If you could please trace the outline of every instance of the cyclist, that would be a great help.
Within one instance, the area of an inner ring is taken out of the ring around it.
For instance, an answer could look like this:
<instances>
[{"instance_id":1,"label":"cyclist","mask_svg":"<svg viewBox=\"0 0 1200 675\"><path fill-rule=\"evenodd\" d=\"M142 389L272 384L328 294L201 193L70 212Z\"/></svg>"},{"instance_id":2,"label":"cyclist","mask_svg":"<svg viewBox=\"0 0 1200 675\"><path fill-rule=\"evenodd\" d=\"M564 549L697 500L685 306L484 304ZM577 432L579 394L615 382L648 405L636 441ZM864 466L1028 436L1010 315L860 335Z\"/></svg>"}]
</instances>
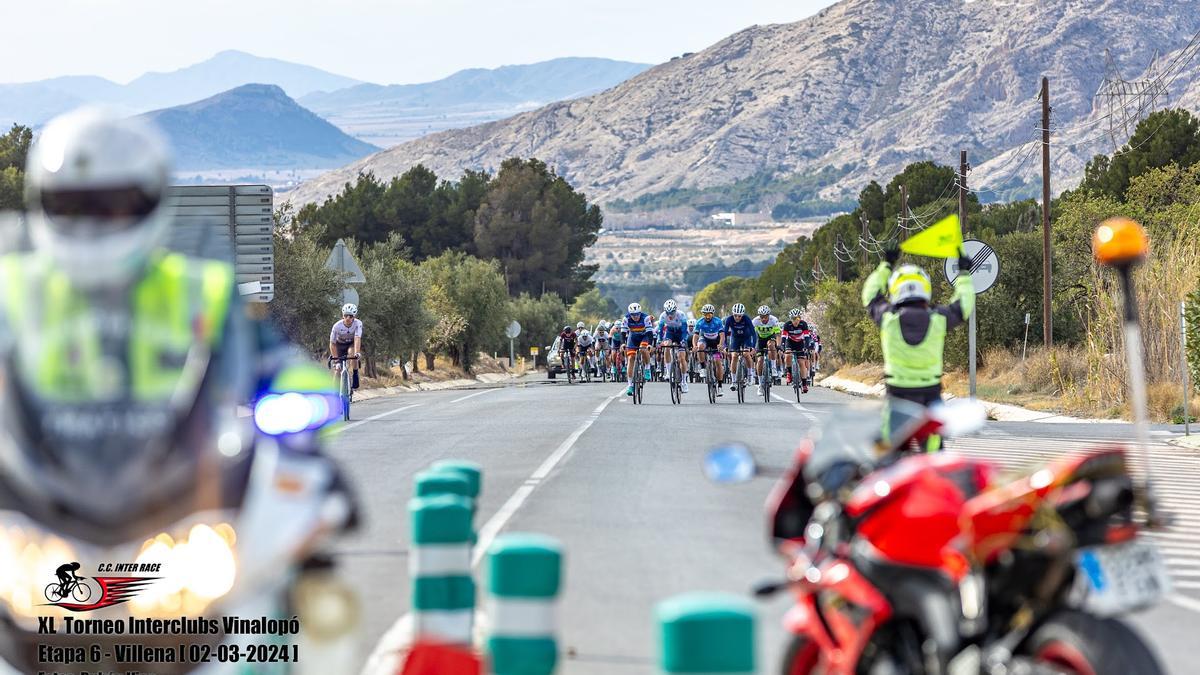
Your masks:
<instances>
[{"instance_id":1,"label":"cyclist","mask_svg":"<svg viewBox=\"0 0 1200 675\"><path fill-rule=\"evenodd\" d=\"M741 357L746 372L754 372L750 356L747 350L754 349L756 342L755 332L752 320L745 315L746 309L742 303L736 303L731 309L731 316L726 318L724 322L725 334L729 351L734 352L741 352ZM730 369L733 370L735 364L732 357L730 363Z\"/></svg>"},{"instance_id":2,"label":"cyclist","mask_svg":"<svg viewBox=\"0 0 1200 675\"><path fill-rule=\"evenodd\" d=\"M931 283L926 271L915 265L905 264L892 271L900 253L898 247L885 250L885 258L868 277L863 288L861 299L871 318L881 328L881 345L884 359L885 381L888 395L928 406L941 400L941 384L944 344L947 331L965 322L975 308L974 286L969 274L970 260L960 253L959 269L963 271L953 281L955 291L948 305L931 307ZM927 440L926 451L935 451L941 448L941 437L934 435Z\"/></svg>"},{"instance_id":3,"label":"cyclist","mask_svg":"<svg viewBox=\"0 0 1200 675\"><path fill-rule=\"evenodd\" d=\"M697 355L699 362L707 368L713 368L715 377L718 384L718 396L723 396L723 377L721 353L725 343L725 323L719 319L715 318L715 307L711 304L705 304L701 309L702 318L696 321L692 333L693 349ZM707 363L708 351L714 351L712 363Z\"/></svg>"},{"instance_id":4,"label":"cyclist","mask_svg":"<svg viewBox=\"0 0 1200 675\"><path fill-rule=\"evenodd\" d=\"M342 319L336 322L332 327L329 340L329 353L331 358L340 359L344 357L351 359L353 377L352 386L353 390L359 388L359 364L356 356L360 354L363 329L362 323L357 317L358 309L355 303L345 303L342 308ZM344 361L339 367L346 367Z\"/></svg>"},{"instance_id":5,"label":"cyclist","mask_svg":"<svg viewBox=\"0 0 1200 675\"><path fill-rule=\"evenodd\" d=\"M665 348L678 347L682 349L675 349L675 357L679 363L682 376L682 393L688 393L688 383L686 375L688 371L687 346L689 333L687 320L684 314L678 311L676 300L669 299L664 302L663 311L658 322L658 331L660 346ZM663 364L665 368L669 361Z\"/></svg>"},{"instance_id":6,"label":"cyclist","mask_svg":"<svg viewBox=\"0 0 1200 675\"><path fill-rule=\"evenodd\" d=\"M559 335L560 345L560 357L564 370L567 370L569 356L574 360L577 336L574 327L568 324L564 326L562 331ZM570 364L573 371L575 364Z\"/></svg>"},{"instance_id":7,"label":"cyclist","mask_svg":"<svg viewBox=\"0 0 1200 675\"><path fill-rule=\"evenodd\" d=\"M756 347L757 355L757 362L756 371L759 378L757 393L762 395L761 379L765 377L774 377L773 370L778 360L777 345L777 338L781 331L781 326L777 318L771 314L770 306L760 305L757 311L758 315L752 321L757 339Z\"/></svg>"},{"instance_id":8,"label":"cyclist","mask_svg":"<svg viewBox=\"0 0 1200 675\"><path fill-rule=\"evenodd\" d=\"M55 573L60 583L58 595L62 598L66 598L70 592L72 585L83 580L78 576L77 571L82 567L78 561L61 565L56 569Z\"/></svg>"},{"instance_id":9,"label":"cyclist","mask_svg":"<svg viewBox=\"0 0 1200 675\"><path fill-rule=\"evenodd\" d=\"M801 380L800 384L802 393L807 393L809 383L811 379L810 364L810 356L814 350L813 338L808 323L802 319L801 312L798 308L794 308L789 311L789 321L784 324L781 329L785 352L796 352ZM792 384L793 377L789 358L786 369L788 384Z\"/></svg>"},{"instance_id":10,"label":"cyclist","mask_svg":"<svg viewBox=\"0 0 1200 675\"><path fill-rule=\"evenodd\" d=\"M29 152L24 189L31 249L0 257L0 377L7 393L1 399L5 453L0 453L0 500L56 531L90 541L95 532L111 532L146 519L171 523L226 492L240 495L256 453L254 431L239 418L238 407L268 393L299 392L335 396L324 370L287 345L267 325L248 316L240 301L232 263L186 256L162 247L174 215L168 191L172 163L165 139L144 120L86 107L48 122ZM331 421L329 416L286 438L287 447L308 455L321 450L315 424ZM31 306L37 308L37 340L25 339Z\"/></svg>"},{"instance_id":11,"label":"cyclist","mask_svg":"<svg viewBox=\"0 0 1200 675\"><path fill-rule=\"evenodd\" d=\"M821 337L814 326L813 331L814 348L813 352L812 365L811 369L814 376L820 369L820 356L822 349Z\"/></svg>"},{"instance_id":12,"label":"cyclist","mask_svg":"<svg viewBox=\"0 0 1200 675\"><path fill-rule=\"evenodd\" d=\"M627 321L624 319L619 319L614 322L612 339L613 348L614 377L624 376L623 372L626 367L625 354L625 347L629 333Z\"/></svg>"},{"instance_id":13,"label":"cyclist","mask_svg":"<svg viewBox=\"0 0 1200 675\"><path fill-rule=\"evenodd\" d=\"M595 334L596 350L599 356L597 367L611 373L612 361L611 338L609 332L610 328L606 320L599 320Z\"/></svg>"},{"instance_id":14,"label":"cyclist","mask_svg":"<svg viewBox=\"0 0 1200 675\"><path fill-rule=\"evenodd\" d=\"M588 359L594 354L595 338L587 328L577 329L577 338L576 342L577 354L577 361L581 372L585 369L590 369L592 365Z\"/></svg>"},{"instance_id":15,"label":"cyclist","mask_svg":"<svg viewBox=\"0 0 1200 675\"><path fill-rule=\"evenodd\" d=\"M653 319L647 314L643 312L639 303L633 302L628 307L628 312L623 321L623 325L628 327L628 337L625 349L626 353L628 381L627 395L632 396L633 392L633 377L642 377L646 380L650 380L650 356L649 345L651 329ZM644 373L634 373L633 363L630 358L634 352L640 352L644 366Z\"/></svg>"}]
</instances>

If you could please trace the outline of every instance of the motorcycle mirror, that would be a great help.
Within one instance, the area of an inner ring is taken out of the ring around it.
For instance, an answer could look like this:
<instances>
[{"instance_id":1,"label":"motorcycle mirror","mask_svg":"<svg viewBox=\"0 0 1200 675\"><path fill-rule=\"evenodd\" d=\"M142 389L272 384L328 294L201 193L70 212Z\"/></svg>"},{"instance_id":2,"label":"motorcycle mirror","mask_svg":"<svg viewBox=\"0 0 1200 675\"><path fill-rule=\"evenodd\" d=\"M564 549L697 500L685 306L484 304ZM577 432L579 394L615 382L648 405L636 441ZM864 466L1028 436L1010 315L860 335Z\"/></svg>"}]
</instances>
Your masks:
<instances>
[{"instance_id":1,"label":"motorcycle mirror","mask_svg":"<svg viewBox=\"0 0 1200 675\"><path fill-rule=\"evenodd\" d=\"M712 449L705 457L703 467L705 475L712 481L716 483L739 483L748 481L756 475L757 469L755 460L749 449L744 445L737 443L733 443Z\"/></svg>"},{"instance_id":2,"label":"motorcycle mirror","mask_svg":"<svg viewBox=\"0 0 1200 675\"><path fill-rule=\"evenodd\" d=\"M942 431L946 436L953 437L963 436L977 431L983 428L987 421L987 411L985 406L977 400L969 399L955 399L933 407L929 411L930 416L942 425Z\"/></svg>"}]
</instances>

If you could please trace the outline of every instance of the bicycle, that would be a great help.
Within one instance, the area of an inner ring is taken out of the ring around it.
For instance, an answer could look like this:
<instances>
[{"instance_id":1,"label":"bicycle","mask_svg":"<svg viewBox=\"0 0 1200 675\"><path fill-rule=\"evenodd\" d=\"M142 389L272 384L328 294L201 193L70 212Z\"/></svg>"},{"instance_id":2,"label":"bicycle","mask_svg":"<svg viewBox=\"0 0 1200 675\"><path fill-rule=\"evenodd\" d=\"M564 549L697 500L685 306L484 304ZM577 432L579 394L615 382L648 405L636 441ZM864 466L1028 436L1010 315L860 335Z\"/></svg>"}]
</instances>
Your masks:
<instances>
[{"instance_id":1,"label":"bicycle","mask_svg":"<svg viewBox=\"0 0 1200 675\"><path fill-rule=\"evenodd\" d=\"M799 361L802 358L808 358L807 352L795 350L787 350L790 357L789 369L791 374L792 384L796 396L797 402L800 402L802 393L807 393L807 388L805 385L807 380L801 377Z\"/></svg>"},{"instance_id":2,"label":"bicycle","mask_svg":"<svg viewBox=\"0 0 1200 675\"><path fill-rule=\"evenodd\" d=\"M350 421L350 407L353 400L353 388L351 384L351 368L347 367L346 361L351 360L356 360L360 357L357 355L353 357L345 356L329 357L327 367L334 367L335 362L339 383L339 397L342 403L344 421Z\"/></svg>"},{"instance_id":3,"label":"bicycle","mask_svg":"<svg viewBox=\"0 0 1200 675\"><path fill-rule=\"evenodd\" d=\"M744 403L745 399L746 375L746 368L742 355L750 350L743 349L735 350L732 349L727 351L731 356L731 362L735 362L736 366L729 370L735 370L732 382L732 387L736 390L737 394L738 403Z\"/></svg>"},{"instance_id":4,"label":"bicycle","mask_svg":"<svg viewBox=\"0 0 1200 675\"><path fill-rule=\"evenodd\" d=\"M65 593L61 583L53 582L45 588L44 595L51 603L60 602L69 596L78 603L84 603L88 601L92 595L92 591L91 587L84 583L80 579L76 578L68 581Z\"/></svg>"},{"instance_id":5,"label":"bicycle","mask_svg":"<svg viewBox=\"0 0 1200 675\"><path fill-rule=\"evenodd\" d=\"M682 401L683 371L678 361L677 355L679 351L685 349L684 347L675 345L658 348L664 358L670 359L669 380L669 385L672 404L680 404ZM668 356L667 351L673 352Z\"/></svg>"},{"instance_id":6,"label":"bicycle","mask_svg":"<svg viewBox=\"0 0 1200 675\"><path fill-rule=\"evenodd\" d=\"M575 359L573 351L573 347L564 349L562 358L564 370L566 371L568 384L574 384L575 378Z\"/></svg>"},{"instance_id":7,"label":"bicycle","mask_svg":"<svg viewBox=\"0 0 1200 675\"><path fill-rule=\"evenodd\" d=\"M643 362L643 357L640 349L635 351L634 362L631 364L634 369L632 378L633 394L633 404L641 404L642 400L644 383L643 369L646 367ZM628 365L628 358L626 360Z\"/></svg>"},{"instance_id":8,"label":"bicycle","mask_svg":"<svg viewBox=\"0 0 1200 675\"><path fill-rule=\"evenodd\" d=\"M609 370L610 350L606 347L600 347L598 358L597 360L600 365L599 369L602 382L607 383L609 379Z\"/></svg>"},{"instance_id":9,"label":"bicycle","mask_svg":"<svg viewBox=\"0 0 1200 675\"><path fill-rule=\"evenodd\" d=\"M585 350L584 349L581 362L582 367L581 370L581 381L584 383L590 383L591 379L592 355Z\"/></svg>"},{"instance_id":10,"label":"bicycle","mask_svg":"<svg viewBox=\"0 0 1200 675\"><path fill-rule=\"evenodd\" d=\"M705 364L705 378L709 402L712 404L717 404L718 382L714 373L715 369L714 364L714 360L719 358L719 350L708 349L704 351L707 356Z\"/></svg>"},{"instance_id":11,"label":"bicycle","mask_svg":"<svg viewBox=\"0 0 1200 675\"><path fill-rule=\"evenodd\" d=\"M765 403L770 403L770 391L773 381L773 370L774 362L769 358L769 353L765 351L759 352L758 365L761 366L762 372L759 377L760 386L762 391L763 398Z\"/></svg>"}]
</instances>

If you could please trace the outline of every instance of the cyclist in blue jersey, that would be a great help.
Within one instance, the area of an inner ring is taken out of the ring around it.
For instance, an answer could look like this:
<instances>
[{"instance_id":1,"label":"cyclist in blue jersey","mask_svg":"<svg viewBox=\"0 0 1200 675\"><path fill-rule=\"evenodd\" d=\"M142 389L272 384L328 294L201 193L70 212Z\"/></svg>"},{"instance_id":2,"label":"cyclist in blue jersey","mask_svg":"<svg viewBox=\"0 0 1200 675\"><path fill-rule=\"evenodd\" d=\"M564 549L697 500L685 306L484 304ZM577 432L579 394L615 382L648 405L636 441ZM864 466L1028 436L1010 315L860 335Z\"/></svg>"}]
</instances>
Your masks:
<instances>
[{"instance_id":1,"label":"cyclist in blue jersey","mask_svg":"<svg viewBox=\"0 0 1200 675\"><path fill-rule=\"evenodd\" d=\"M668 299L664 304L658 323L658 334L661 347L684 347L675 351L675 355L678 361L682 372L687 373L688 368L686 348L689 334L686 315L678 311L677 304L673 299ZM688 383L685 376L682 382L682 393L688 393Z\"/></svg>"},{"instance_id":2,"label":"cyclist in blue jersey","mask_svg":"<svg viewBox=\"0 0 1200 675\"><path fill-rule=\"evenodd\" d=\"M651 328L653 320L648 314L642 312L640 304L635 302L630 304L623 323L628 329L628 337L626 348L628 380L627 395L633 396L633 377L644 377L648 380L650 357L649 345ZM632 356L636 351L641 353L644 372L636 374L633 365Z\"/></svg>"},{"instance_id":3,"label":"cyclist in blue jersey","mask_svg":"<svg viewBox=\"0 0 1200 675\"><path fill-rule=\"evenodd\" d=\"M723 396L723 374L721 353L725 344L725 325L723 321L715 317L715 307L711 304L706 304L701 309L702 318L696 321L692 335L693 349L697 355L699 362L714 369L714 373L718 386L717 396ZM711 364L707 364L707 354L710 350L715 351Z\"/></svg>"},{"instance_id":4,"label":"cyclist in blue jersey","mask_svg":"<svg viewBox=\"0 0 1200 675\"><path fill-rule=\"evenodd\" d=\"M745 306L740 303L733 305L731 316L724 320L725 335L729 351L750 350L756 348L757 340L752 321L745 313ZM753 365L748 351L743 351L740 357L743 361L746 372L753 372ZM732 370L734 364L731 357L730 366Z\"/></svg>"}]
</instances>

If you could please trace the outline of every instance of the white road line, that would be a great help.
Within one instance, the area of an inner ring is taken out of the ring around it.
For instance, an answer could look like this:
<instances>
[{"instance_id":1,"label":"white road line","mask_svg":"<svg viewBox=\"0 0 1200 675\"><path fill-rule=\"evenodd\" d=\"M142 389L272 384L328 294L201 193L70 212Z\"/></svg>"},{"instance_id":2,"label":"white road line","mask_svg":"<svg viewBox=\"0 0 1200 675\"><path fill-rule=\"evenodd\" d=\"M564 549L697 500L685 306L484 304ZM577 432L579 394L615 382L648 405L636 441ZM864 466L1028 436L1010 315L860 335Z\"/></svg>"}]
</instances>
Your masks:
<instances>
[{"instance_id":1,"label":"white road line","mask_svg":"<svg viewBox=\"0 0 1200 675\"><path fill-rule=\"evenodd\" d=\"M530 495L571 450L579 439L601 415L607 406L624 394L623 388L600 403L571 435L566 438L535 470L488 521L479 529L472 562L472 567L477 567L486 551L498 533L519 509ZM371 675L395 672L398 662L397 652L410 637L412 620L411 613L405 613L393 624L376 645L366 663L363 673Z\"/></svg>"},{"instance_id":2,"label":"white road line","mask_svg":"<svg viewBox=\"0 0 1200 675\"><path fill-rule=\"evenodd\" d=\"M333 433L340 433L368 422L372 421L423 405L418 403L412 404L378 414L346 425L335 429Z\"/></svg>"},{"instance_id":3,"label":"white road line","mask_svg":"<svg viewBox=\"0 0 1200 675\"><path fill-rule=\"evenodd\" d=\"M487 389L470 394L451 401L448 403L457 403L471 398L500 390L502 388L493 388L491 389Z\"/></svg>"},{"instance_id":4,"label":"white road line","mask_svg":"<svg viewBox=\"0 0 1200 675\"><path fill-rule=\"evenodd\" d=\"M1165 599L1179 607L1200 613L1200 600L1178 594L1171 594ZM1194 588L1200 588L1200 583L1188 586ZM1182 584L1176 584L1176 588L1182 586Z\"/></svg>"},{"instance_id":5,"label":"white road line","mask_svg":"<svg viewBox=\"0 0 1200 675\"><path fill-rule=\"evenodd\" d=\"M801 412L802 416L815 423L818 419L815 414L801 404L799 403L793 402L788 399L784 398L773 392L772 391L772 396L783 402L790 404L792 407Z\"/></svg>"}]
</instances>

